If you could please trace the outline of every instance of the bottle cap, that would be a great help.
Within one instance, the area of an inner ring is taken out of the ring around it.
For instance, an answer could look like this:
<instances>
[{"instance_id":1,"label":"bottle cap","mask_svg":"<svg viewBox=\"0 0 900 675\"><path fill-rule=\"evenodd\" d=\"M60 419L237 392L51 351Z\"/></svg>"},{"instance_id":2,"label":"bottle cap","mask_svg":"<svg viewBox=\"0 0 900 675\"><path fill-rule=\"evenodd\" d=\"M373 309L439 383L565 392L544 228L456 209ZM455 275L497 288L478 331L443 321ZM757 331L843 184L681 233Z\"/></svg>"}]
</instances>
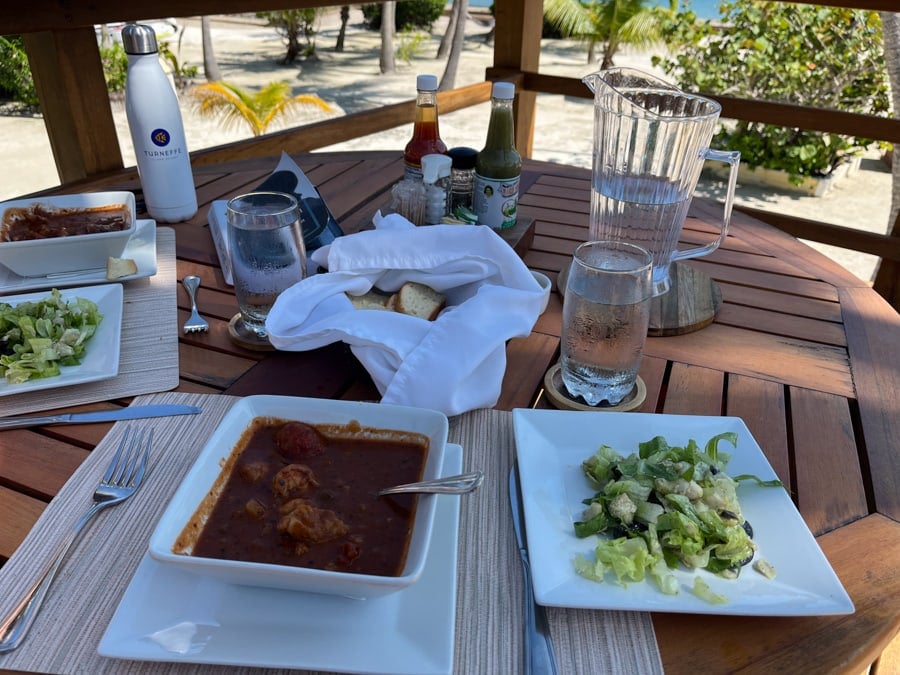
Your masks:
<instances>
[{"instance_id":1,"label":"bottle cap","mask_svg":"<svg viewBox=\"0 0 900 675\"><path fill-rule=\"evenodd\" d=\"M132 55L151 54L158 52L158 46L155 32L152 27L142 24L128 23L122 30L122 42L125 52Z\"/></svg>"},{"instance_id":2,"label":"bottle cap","mask_svg":"<svg viewBox=\"0 0 900 675\"><path fill-rule=\"evenodd\" d=\"M421 158L421 164L423 175L423 182L429 184L433 184L441 177L450 177L452 161L450 157L446 155L433 153L426 155Z\"/></svg>"},{"instance_id":3,"label":"bottle cap","mask_svg":"<svg viewBox=\"0 0 900 675\"><path fill-rule=\"evenodd\" d=\"M461 170L465 170L474 169L476 165L478 151L474 148L461 146L452 148L448 150L448 154L451 158L453 168Z\"/></svg>"},{"instance_id":4,"label":"bottle cap","mask_svg":"<svg viewBox=\"0 0 900 675\"><path fill-rule=\"evenodd\" d=\"M493 82L492 89L492 97L500 99L513 99L515 96L515 85L512 83L503 81Z\"/></svg>"},{"instance_id":5,"label":"bottle cap","mask_svg":"<svg viewBox=\"0 0 900 675\"><path fill-rule=\"evenodd\" d=\"M417 76L417 90L430 91L437 91L438 87L438 81L435 75L422 74Z\"/></svg>"}]
</instances>

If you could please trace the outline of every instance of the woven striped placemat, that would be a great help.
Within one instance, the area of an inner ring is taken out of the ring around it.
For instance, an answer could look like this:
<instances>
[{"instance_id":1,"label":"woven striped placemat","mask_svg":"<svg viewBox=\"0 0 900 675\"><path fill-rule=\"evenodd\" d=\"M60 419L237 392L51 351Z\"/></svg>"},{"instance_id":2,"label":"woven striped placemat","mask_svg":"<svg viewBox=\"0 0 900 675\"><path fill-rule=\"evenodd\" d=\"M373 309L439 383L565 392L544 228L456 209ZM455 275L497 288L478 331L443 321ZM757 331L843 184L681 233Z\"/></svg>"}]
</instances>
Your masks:
<instances>
[{"instance_id":1,"label":"woven striped placemat","mask_svg":"<svg viewBox=\"0 0 900 675\"><path fill-rule=\"evenodd\" d=\"M157 274L151 277L124 282L124 291L119 371L116 377L99 381L0 397L0 416L24 414L173 389L179 385L178 349L177 280L174 229L169 227L158 227L156 231L157 261Z\"/></svg>"}]
</instances>

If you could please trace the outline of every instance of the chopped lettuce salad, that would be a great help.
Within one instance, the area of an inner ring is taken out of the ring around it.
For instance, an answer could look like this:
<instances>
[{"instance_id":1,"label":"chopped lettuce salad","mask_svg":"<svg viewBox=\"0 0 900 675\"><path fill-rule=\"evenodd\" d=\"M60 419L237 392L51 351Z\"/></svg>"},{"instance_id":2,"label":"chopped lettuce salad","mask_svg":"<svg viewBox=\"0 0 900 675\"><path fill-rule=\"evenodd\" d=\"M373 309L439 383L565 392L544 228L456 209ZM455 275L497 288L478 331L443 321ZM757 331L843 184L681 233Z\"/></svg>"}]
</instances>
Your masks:
<instances>
[{"instance_id":1,"label":"chopped lettuce salad","mask_svg":"<svg viewBox=\"0 0 900 675\"><path fill-rule=\"evenodd\" d=\"M93 301L82 298L65 301L57 289L53 289L50 295L38 301L23 302L14 306L0 301L0 374L10 384L20 384L32 379L51 377L60 374L60 367L80 364L85 353L87 343L95 333L102 319L102 315Z\"/></svg>"},{"instance_id":2,"label":"chopped lettuce salad","mask_svg":"<svg viewBox=\"0 0 900 675\"><path fill-rule=\"evenodd\" d=\"M607 535L597 541L594 561L580 556L574 561L577 572L587 578L602 582L607 573L614 574L619 583L640 582L650 577L665 594L678 594L678 583L671 571L681 565L691 569L703 569L728 578L736 578L743 567L753 559L756 549L750 526L743 517L737 495L739 481L752 480L763 487L782 486L779 480L763 481L752 475L729 476L724 472L731 455L718 449L723 440L737 446L737 433L724 433L711 438L702 449L693 439L683 447L670 446L661 435L639 445L638 452L624 457L606 444L581 464L584 473L597 492L583 503L588 507L574 526L576 536ZM698 576L692 592L709 602L722 603L726 600L710 590Z\"/></svg>"}]
</instances>

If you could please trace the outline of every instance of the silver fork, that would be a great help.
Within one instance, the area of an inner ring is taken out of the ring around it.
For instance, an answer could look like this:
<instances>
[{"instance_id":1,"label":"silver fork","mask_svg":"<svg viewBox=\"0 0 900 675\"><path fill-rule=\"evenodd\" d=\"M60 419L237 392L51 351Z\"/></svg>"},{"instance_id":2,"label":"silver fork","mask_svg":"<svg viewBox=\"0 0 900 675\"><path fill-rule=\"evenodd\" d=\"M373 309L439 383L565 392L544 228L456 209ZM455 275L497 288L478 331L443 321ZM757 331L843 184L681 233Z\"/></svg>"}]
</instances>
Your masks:
<instances>
[{"instance_id":1,"label":"silver fork","mask_svg":"<svg viewBox=\"0 0 900 675\"><path fill-rule=\"evenodd\" d=\"M196 292L200 285L201 281L198 276L190 275L184 277L182 282L188 294L191 304L191 315L184 325L183 330L184 333L205 332L209 330L209 323L199 315L196 302Z\"/></svg>"},{"instance_id":2,"label":"silver fork","mask_svg":"<svg viewBox=\"0 0 900 675\"><path fill-rule=\"evenodd\" d=\"M134 432L128 426L114 456L93 494L93 505L77 522L69 535L60 545L55 554L9 616L0 622L0 653L8 652L17 648L32 624L55 576L62 564L71 546L88 522L102 509L121 503L135 493L140 486L144 477L153 436L152 428L146 435L144 429Z\"/></svg>"}]
</instances>

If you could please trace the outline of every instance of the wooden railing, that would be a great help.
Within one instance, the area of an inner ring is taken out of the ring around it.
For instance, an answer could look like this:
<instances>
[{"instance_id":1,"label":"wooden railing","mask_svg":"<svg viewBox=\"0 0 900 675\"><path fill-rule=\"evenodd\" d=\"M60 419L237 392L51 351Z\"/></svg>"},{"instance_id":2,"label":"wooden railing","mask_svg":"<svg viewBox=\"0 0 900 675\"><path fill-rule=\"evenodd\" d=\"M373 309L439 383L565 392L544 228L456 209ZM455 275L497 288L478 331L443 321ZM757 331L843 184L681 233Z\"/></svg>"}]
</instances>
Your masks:
<instances>
[{"instance_id":1,"label":"wooden railing","mask_svg":"<svg viewBox=\"0 0 900 675\"><path fill-rule=\"evenodd\" d=\"M32 0L28 4L8 2L0 4L0 34L23 34L24 40L61 182L68 183L124 168L106 89L94 29L95 24L173 16L194 16L335 5L335 0L134 0L127 3L105 0L82 3L69 0ZM527 157L532 154L537 93L590 98L580 79L543 75L539 71L543 0L495 0L494 60L484 79L508 79L517 83L516 126L518 150ZM406 124L412 117L413 100L193 153L194 163L209 163L228 159L271 155L281 151L304 152ZM785 104L715 96L723 105L722 117L858 136L900 144L900 120ZM763 220L803 238L875 255L882 260L874 284L879 293L900 311L900 216L886 235L756 211ZM478 84L438 94L441 111L450 112L489 100L489 84ZM792 0L809 4L897 12L897 0Z\"/></svg>"}]
</instances>

